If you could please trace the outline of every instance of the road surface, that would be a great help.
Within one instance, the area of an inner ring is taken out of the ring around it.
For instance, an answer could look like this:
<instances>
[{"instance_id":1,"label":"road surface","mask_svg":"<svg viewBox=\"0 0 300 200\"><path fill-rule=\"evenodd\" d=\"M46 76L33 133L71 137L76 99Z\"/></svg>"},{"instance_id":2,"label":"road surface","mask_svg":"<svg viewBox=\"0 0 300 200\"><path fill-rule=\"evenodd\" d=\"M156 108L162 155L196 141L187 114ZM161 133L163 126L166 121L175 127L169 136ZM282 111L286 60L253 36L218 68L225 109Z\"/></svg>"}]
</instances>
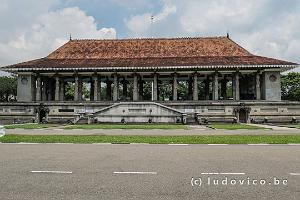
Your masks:
<instances>
[{"instance_id":1,"label":"road surface","mask_svg":"<svg viewBox=\"0 0 300 200\"><path fill-rule=\"evenodd\" d=\"M282 199L291 199L298 200L300 196L300 145L294 145L166 145L158 145L136 144L125 145L107 144L0 144L0 199L28 199L32 200L53 199L115 199L168 199L172 200L195 199ZM258 183L265 180L265 184ZM237 182L244 182L243 186ZM215 181L219 181L217 186Z\"/></svg>"}]
</instances>

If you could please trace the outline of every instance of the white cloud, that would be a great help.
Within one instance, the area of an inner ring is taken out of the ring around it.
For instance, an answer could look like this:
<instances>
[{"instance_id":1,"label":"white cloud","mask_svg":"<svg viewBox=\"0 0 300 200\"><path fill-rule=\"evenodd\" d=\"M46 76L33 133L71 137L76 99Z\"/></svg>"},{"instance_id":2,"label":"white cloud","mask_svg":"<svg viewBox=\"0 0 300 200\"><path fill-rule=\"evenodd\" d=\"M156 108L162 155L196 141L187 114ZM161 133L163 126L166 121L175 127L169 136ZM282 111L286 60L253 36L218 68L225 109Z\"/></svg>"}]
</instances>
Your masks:
<instances>
[{"instance_id":1,"label":"white cloud","mask_svg":"<svg viewBox=\"0 0 300 200\"><path fill-rule=\"evenodd\" d=\"M259 55L272 57L300 63L300 31L299 27L300 15L300 0L286 0L284 4L281 0L254 0L250 1L232 0L188 0L184 1L180 0L161 0L164 4L161 14L167 8L176 8L171 12L162 18L164 20L159 20L154 26L157 37L167 36L171 37L175 36L179 37L194 36L216 36L225 35L228 30L232 38L251 52ZM144 36L149 36L151 31L149 27L150 25L150 13L144 13L132 17L125 23L133 35Z\"/></svg>"},{"instance_id":2,"label":"white cloud","mask_svg":"<svg viewBox=\"0 0 300 200\"><path fill-rule=\"evenodd\" d=\"M156 26L158 24L162 23L171 15L175 13L176 13L177 9L175 5L170 4L165 1L165 4L163 8L160 13L155 14L151 13L147 13L140 15L133 16L129 19L125 21L126 25L130 31L131 31L134 36L150 36L151 34L151 16L153 16L154 17L152 26Z\"/></svg>"},{"instance_id":3,"label":"white cloud","mask_svg":"<svg viewBox=\"0 0 300 200\"><path fill-rule=\"evenodd\" d=\"M85 38L89 39L91 38L95 39L108 38L116 38L116 32L114 28L98 28L94 18L85 14L85 13L77 7L72 7L70 8L66 8L54 11L49 11L32 19L31 23L27 23L27 28L22 29L22 31L18 31L12 32L12 36L8 37L6 41L0 41L0 65L14 64L14 63L47 56L52 51L68 41L70 32L73 38Z\"/></svg>"}]
</instances>

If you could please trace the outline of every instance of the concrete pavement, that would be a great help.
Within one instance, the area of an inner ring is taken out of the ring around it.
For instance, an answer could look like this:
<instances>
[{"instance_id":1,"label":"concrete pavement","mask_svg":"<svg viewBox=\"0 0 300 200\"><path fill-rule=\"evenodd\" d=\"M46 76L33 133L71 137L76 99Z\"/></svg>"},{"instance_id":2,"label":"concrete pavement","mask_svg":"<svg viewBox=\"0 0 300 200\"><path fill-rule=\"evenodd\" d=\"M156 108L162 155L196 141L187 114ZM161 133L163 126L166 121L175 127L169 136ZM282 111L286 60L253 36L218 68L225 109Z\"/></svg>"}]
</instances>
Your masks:
<instances>
[{"instance_id":1,"label":"concrete pavement","mask_svg":"<svg viewBox=\"0 0 300 200\"><path fill-rule=\"evenodd\" d=\"M189 130L175 129L165 129L167 130L159 129L143 129L145 130L139 129L68 129L58 128L36 129L7 129L5 134L15 134L36 135L263 135L261 134L270 135L300 135L300 129L290 128L281 128L279 129L275 128L272 130L265 129L249 130L216 130L205 127L206 126L192 125Z\"/></svg>"},{"instance_id":2,"label":"concrete pavement","mask_svg":"<svg viewBox=\"0 0 300 200\"><path fill-rule=\"evenodd\" d=\"M284 145L227 145L221 146L199 145L127 145L93 144L88 145L82 144L0 144L0 199L73 199L168 199L172 200L195 199L281 199L299 199L300 193L300 146ZM267 180L266 185L207 185L209 177L212 180L258 180ZM279 185L274 185L274 178L281 181ZM282 184L282 180L287 180L287 185ZM73 173L56 173L65 171ZM198 185L201 177L202 185ZM215 173L211 175L207 173Z\"/></svg>"}]
</instances>

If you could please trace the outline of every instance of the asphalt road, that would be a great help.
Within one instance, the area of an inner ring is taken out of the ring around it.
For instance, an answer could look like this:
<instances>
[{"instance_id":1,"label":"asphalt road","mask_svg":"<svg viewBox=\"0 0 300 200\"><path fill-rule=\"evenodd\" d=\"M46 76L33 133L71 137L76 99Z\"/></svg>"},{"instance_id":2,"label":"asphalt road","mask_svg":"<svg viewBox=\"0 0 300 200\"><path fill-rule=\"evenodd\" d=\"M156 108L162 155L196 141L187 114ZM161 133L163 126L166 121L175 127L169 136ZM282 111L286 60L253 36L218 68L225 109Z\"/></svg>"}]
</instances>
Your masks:
<instances>
[{"instance_id":1,"label":"asphalt road","mask_svg":"<svg viewBox=\"0 0 300 200\"><path fill-rule=\"evenodd\" d=\"M133 144L127 145L93 144L88 145L82 144L0 144L0 199L35 199L39 200L48 199L115 199L168 199L172 200L195 199L266 199L279 200L292 199L296 200L300 199L300 146L284 145L270 145L266 146L258 145L228 145L224 146L196 145L179 146L175 145L151 145ZM253 184L257 180L266 179L265 186L259 183ZM243 186L231 180L240 181L245 180ZM207 185L210 177L211 184ZM219 180L219 185L214 184ZM200 177L202 182L200 187Z\"/></svg>"}]
</instances>

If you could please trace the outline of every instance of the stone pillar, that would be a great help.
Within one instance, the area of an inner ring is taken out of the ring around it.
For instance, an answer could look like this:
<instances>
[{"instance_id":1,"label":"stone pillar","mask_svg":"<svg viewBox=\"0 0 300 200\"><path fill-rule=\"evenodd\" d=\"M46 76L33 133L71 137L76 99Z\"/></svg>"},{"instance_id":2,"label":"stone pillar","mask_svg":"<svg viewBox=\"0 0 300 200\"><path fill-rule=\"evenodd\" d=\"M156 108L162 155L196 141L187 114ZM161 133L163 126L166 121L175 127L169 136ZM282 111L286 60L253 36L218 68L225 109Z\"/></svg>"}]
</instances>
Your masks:
<instances>
[{"instance_id":1,"label":"stone pillar","mask_svg":"<svg viewBox=\"0 0 300 200\"><path fill-rule=\"evenodd\" d=\"M190 100L194 99L193 98L192 96L193 92L193 82L192 77L189 77L188 84L188 95L187 99Z\"/></svg>"},{"instance_id":2,"label":"stone pillar","mask_svg":"<svg viewBox=\"0 0 300 200\"><path fill-rule=\"evenodd\" d=\"M55 101L59 101L60 88L60 84L59 77L55 77Z\"/></svg>"},{"instance_id":3,"label":"stone pillar","mask_svg":"<svg viewBox=\"0 0 300 200\"><path fill-rule=\"evenodd\" d=\"M111 100L111 86L112 82L109 80L106 81L107 86L107 90L106 93L107 97L106 97L110 102Z\"/></svg>"},{"instance_id":4,"label":"stone pillar","mask_svg":"<svg viewBox=\"0 0 300 200\"><path fill-rule=\"evenodd\" d=\"M114 79L113 95L113 101L118 101L118 78L116 72L113 77Z\"/></svg>"},{"instance_id":5,"label":"stone pillar","mask_svg":"<svg viewBox=\"0 0 300 200\"><path fill-rule=\"evenodd\" d=\"M101 82L99 82L99 78L98 76L94 76L93 79L93 83L94 89L93 87L94 91L93 89L94 99L94 101L99 101L100 99L101 86Z\"/></svg>"},{"instance_id":6,"label":"stone pillar","mask_svg":"<svg viewBox=\"0 0 300 200\"><path fill-rule=\"evenodd\" d=\"M260 75L258 72L256 75L256 100L261 100L261 96L260 81Z\"/></svg>"},{"instance_id":7,"label":"stone pillar","mask_svg":"<svg viewBox=\"0 0 300 200\"><path fill-rule=\"evenodd\" d=\"M233 98L235 101L239 101L240 99L240 94L239 79L239 73L236 73L232 76L234 77L233 80Z\"/></svg>"},{"instance_id":8,"label":"stone pillar","mask_svg":"<svg viewBox=\"0 0 300 200\"><path fill-rule=\"evenodd\" d=\"M208 75L205 81L205 99L208 100L210 99L210 93L209 88L210 84L209 86L210 82L209 77Z\"/></svg>"},{"instance_id":9,"label":"stone pillar","mask_svg":"<svg viewBox=\"0 0 300 200\"><path fill-rule=\"evenodd\" d=\"M198 75L196 72L193 77L193 99L194 101L198 101Z\"/></svg>"},{"instance_id":10,"label":"stone pillar","mask_svg":"<svg viewBox=\"0 0 300 200\"><path fill-rule=\"evenodd\" d=\"M78 101L82 101L83 91L83 81L81 77L78 77Z\"/></svg>"},{"instance_id":11,"label":"stone pillar","mask_svg":"<svg viewBox=\"0 0 300 200\"><path fill-rule=\"evenodd\" d=\"M134 74L133 81L133 101L137 101L138 99L138 79L137 74Z\"/></svg>"},{"instance_id":12,"label":"stone pillar","mask_svg":"<svg viewBox=\"0 0 300 200\"><path fill-rule=\"evenodd\" d=\"M46 78L44 78L42 82L43 83L42 92L42 99L41 97L42 101L47 101L47 91L48 93L47 88L48 90L47 86L47 82L48 82Z\"/></svg>"},{"instance_id":13,"label":"stone pillar","mask_svg":"<svg viewBox=\"0 0 300 200\"><path fill-rule=\"evenodd\" d=\"M173 76L173 101L177 101L178 100L177 96L179 96L177 94L178 80L177 81L178 77L177 73L174 73Z\"/></svg>"},{"instance_id":14,"label":"stone pillar","mask_svg":"<svg viewBox=\"0 0 300 200\"><path fill-rule=\"evenodd\" d=\"M227 98L227 77L228 76L224 75L224 78L221 83L221 94L223 98L223 100L226 100Z\"/></svg>"},{"instance_id":15,"label":"stone pillar","mask_svg":"<svg viewBox=\"0 0 300 200\"><path fill-rule=\"evenodd\" d=\"M213 100L218 100L219 99L218 88L218 73L215 73L213 77L214 77L213 82Z\"/></svg>"},{"instance_id":16,"label":"stone pillar","mask_svg":"<svg viewBox=\"0 0 300 200\"><path fill-rule=\"evenodd\" d=\"M144 82L145 81L141 80L139 82L139 87L138 91L139 95L139 100L142 101L143 99L143 86Z\"/></svg>"},{"instance_id":17,"label":"stone pillar","mask_svg":"<svg viewBox=\"0 0 300 200\"><path fill-rule=\"evenodd\" d=\"M93 78L90 78L90 93L89 91L90 95L90 101L94 101L95 97L94 96L94 83Z\"/></svg>"},{"instance_id":18,"label":"stone pillar","mask_svg":"<svg viewBox=\"0 0 300 200\"><path fill-rule=\"evenodd\" d=\"M74 100L77 101L81 101L82 99L82 81L81 77L77 76L75 76L75 87Z\"/></svg>"},{"instance_id":19,"label":"stone pillar","mask_svg":"<svg viewBox=\"0 0 300 200\"><path fill-rule=\"evenodd\" d=\"M127 81L125 80L123 80L123 94L124 100L127 100L127 89L128 91L127 86Z\"/></svg>"},{"instance_id":20,"label":"stone pillar","mask_svg":"<svg viewBox=\"0 0 300 200\"><path fill-rule=\"evenodd\" d=\"M36 101L41 101L41 91L42 87L41 78L39 75L36 80L37 80L36 91Z\"/></svg>"},{"instance_id":21,"label":"stone pillar","mask_svg":"<svg viewBox=\"0 0 300 200\"><path fill-rule=\"evenodd\" d=\"M65 84L63 79L61 79L60 84L60 99L59 97L60 101L64 101L65 93Z\"/></svg>"},{"instance_id":22,"label":"stone pillar","mask_svg":"<svg viewBox=\"0 0 300 200\"><path fill-rule=\"evenodd\" d=\"M153 101L157 101L158 99L158 74L156 73L154 74L153 85Z\"/></svg>"},{"instance_id":23,"label":"stone pillar","mask_svg":"<svg viewBox=\"0 0 300 200\"><path fill-rule=\"evenodd\" d=\"M74 101L78 101L79 99L79 77L77 76L75 76L75 86L74 97Z\"/></svg>"},{"instance_id":24,"label":"stone pillar","mask_svg":"<svg viewBox=\"0 0 300 200\"><path fill-rule=\"evenodd\" d=\"M50 78L48 79L47 90L47 99L48 101L52 101L52 96L53 98L52 94L53 90L53 84L54 86L52 79Z\"/></svg>"}]
</instances>

